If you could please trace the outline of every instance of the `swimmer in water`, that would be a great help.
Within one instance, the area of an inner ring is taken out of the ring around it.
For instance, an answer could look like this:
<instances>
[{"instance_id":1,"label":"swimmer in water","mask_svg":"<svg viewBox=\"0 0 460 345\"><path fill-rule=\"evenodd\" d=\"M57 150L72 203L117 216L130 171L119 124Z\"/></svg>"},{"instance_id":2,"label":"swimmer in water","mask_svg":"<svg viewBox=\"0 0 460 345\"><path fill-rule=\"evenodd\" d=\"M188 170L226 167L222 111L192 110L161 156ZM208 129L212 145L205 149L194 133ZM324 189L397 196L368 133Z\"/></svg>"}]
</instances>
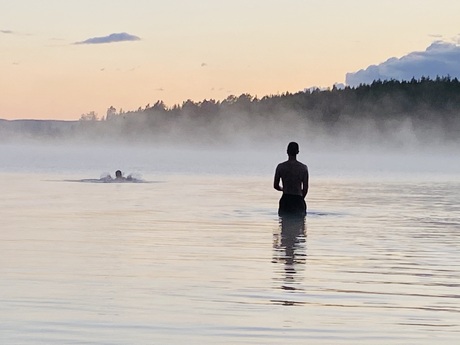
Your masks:
<instances>
[{"instance_id":1,"label":"swimmer in water","mask_svg":"<svg viewBox=\"0 0 460 345\"><path fill-rule=\"evenodd\" d=\"M125 178L122 176L122 172L119 170L118 169L115 173L115 179L118 180L122 180Z\"/></svg>"},{"instance_id":2,"label":"swimmer in water","mask_svg":"<svg viewBox=\"0 0 460 345\"><path fill-rule=\"evenodd\" d=\"M133 179L131 175L128 175L128 177L123 177L122 172L119 170L118 169L115 173L115 180L113 181L132 181Z\"/></svg>"}]
</instances>

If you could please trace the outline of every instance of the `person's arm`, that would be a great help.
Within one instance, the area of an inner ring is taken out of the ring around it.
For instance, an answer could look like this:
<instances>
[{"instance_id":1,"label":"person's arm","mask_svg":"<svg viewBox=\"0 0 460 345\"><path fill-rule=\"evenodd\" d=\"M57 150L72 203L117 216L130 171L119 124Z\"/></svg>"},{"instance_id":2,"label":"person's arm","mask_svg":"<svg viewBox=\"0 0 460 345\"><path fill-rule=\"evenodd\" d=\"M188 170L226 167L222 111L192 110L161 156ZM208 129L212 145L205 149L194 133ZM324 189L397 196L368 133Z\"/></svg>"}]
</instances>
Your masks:
<instances>
[{"instance_id":1,"label":"person's arm","mask_svg":"<svg viewBox=\"0 0 460 345\"><path fill-rule=\"evenodd\" d=\"M280 181L281 177L280 176L279 169L277 166L275 173L273 186L274 188L275 189L282 192L283 190L283 189L280 185Z\"/></svg>"},{"instance_id":2,"label":"person's arm","mask_svg":"<svg viewBox=\"0 0 460 345\"><path fill-rule=\"evenodd\" d=\"M304 178L302 182L303 188L302 193L304 198L305 198L308 192L309 186L309 176L308 167L304 176Z\"/></svg>"}]
</instances>

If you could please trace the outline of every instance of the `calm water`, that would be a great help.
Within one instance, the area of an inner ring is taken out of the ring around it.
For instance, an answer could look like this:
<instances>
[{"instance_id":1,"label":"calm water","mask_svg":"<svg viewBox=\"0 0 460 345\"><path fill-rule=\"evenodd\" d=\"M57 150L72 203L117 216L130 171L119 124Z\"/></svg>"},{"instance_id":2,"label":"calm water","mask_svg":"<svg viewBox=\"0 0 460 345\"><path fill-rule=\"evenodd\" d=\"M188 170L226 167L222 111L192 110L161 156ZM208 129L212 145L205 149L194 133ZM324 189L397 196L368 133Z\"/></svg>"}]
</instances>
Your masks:
<instances>
[{"instance_id":1,"label":"calm water","mask_svg":"<svg viewBox=\"0 0 460 345\"><path fill-rule=\"evenodd\" d=\"M458 170L426 169L417 175L402 169L389 173L387 164L331 170L330 164L313 157L305 157L312 174L311 191L308 197L309 213L305 221L294 219L280 220L275 212L279 194L271 187L273 169L284 153L267 161L236 155L207 155L189 162L182 156L162 154L143 160L135 154L127 155L122 170L138 172L147 183L85 183L78 180L97 178L105 171L115 171L120 152L112 153L99 159L85 151L42 153L2 149L0 153L1 228L0 235L0 344L357 344L457 344L460 339L460 182Z\"/></svg>"}]
</instances>

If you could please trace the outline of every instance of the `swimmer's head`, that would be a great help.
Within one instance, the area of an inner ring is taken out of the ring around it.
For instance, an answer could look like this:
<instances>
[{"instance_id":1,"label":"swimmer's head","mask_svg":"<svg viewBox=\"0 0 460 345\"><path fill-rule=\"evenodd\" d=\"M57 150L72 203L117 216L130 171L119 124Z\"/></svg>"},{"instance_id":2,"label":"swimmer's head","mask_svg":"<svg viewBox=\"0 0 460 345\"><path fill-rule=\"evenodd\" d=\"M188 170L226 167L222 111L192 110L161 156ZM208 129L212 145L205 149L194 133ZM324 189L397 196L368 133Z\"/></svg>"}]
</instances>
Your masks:
<instances>
[{"instance_id":1,"label":"swimmer's head","mask_svg":"<svg viewBox=\"0 0 460 345\"><path fill-rule=\"evenodd\" d=\"M288 145L287 149L287 153L289 156L293 156L298 154L299 152L299 145L295 142L290 142Z\"/></svg>"},{"instance_id":2,"label":"swimmer's head","mask_svg":"<svg viewBox=\"0 0 460 345\"><path fill-rule=\"evenodd\" d=\"M115 173L116 178L121 178L122 176L122 172L119 170L118 169Z\"/></svg>"}]
</instances>

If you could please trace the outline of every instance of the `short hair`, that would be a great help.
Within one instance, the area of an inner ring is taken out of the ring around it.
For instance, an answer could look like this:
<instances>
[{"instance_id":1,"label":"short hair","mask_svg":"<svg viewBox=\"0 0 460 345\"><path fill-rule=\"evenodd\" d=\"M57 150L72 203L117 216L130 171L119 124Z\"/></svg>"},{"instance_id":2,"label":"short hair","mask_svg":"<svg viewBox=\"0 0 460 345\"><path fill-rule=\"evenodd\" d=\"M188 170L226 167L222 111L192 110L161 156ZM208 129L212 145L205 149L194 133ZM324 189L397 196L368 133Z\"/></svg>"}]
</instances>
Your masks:
<instances>
[{"instance_id":1,"label":"short hair","mask_svg":"<svg viewBox=\"0 0 460 345\"><path fill-rule=\"evenodd\" d=\"M122 176L122 172L119 170L117 170L115 174L117 178L118 177L121 177Z\"/></svg>"},{"instance_id":2,"label":"short hair","mask_svg":"<svg viewBox=\"0 0 460 345\"><path fill-rule=\"evenodd\" d=\"M287 150L288 155L295 155L299 153L299 147L298 143L294 142L290 142L288 145Z\"/></svg>"}]
</instances>

